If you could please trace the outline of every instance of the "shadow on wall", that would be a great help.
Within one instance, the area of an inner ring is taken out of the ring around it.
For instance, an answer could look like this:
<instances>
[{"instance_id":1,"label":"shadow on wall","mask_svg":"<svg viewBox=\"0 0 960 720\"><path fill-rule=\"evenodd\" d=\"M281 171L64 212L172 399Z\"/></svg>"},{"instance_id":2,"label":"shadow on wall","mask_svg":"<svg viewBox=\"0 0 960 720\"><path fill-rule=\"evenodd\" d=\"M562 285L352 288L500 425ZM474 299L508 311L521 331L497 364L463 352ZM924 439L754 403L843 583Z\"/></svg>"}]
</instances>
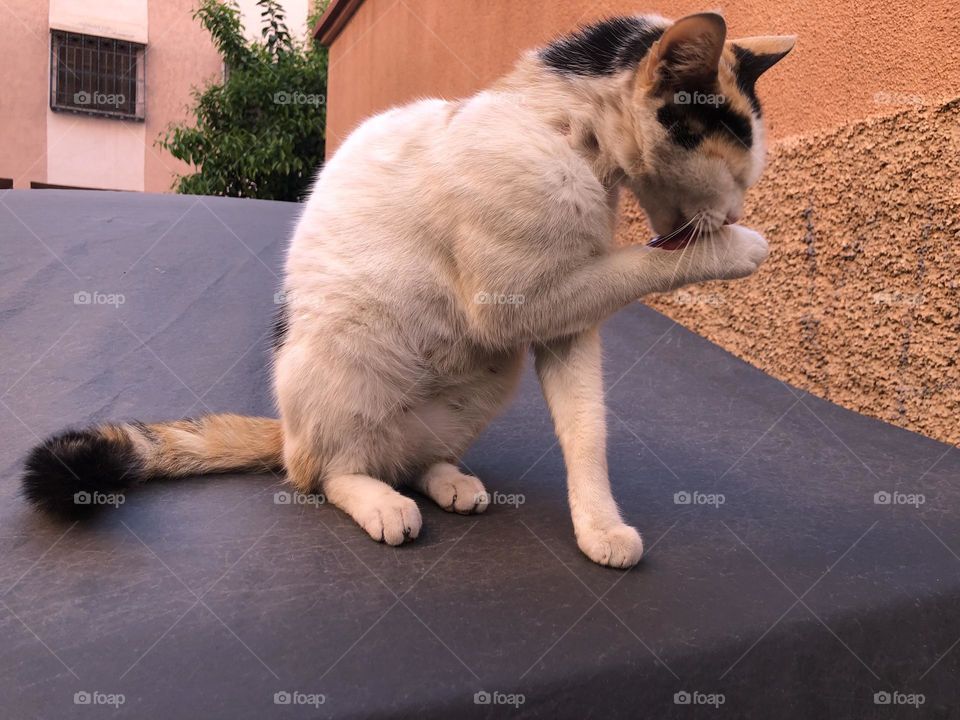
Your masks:
<instances>
[{"instance_id":1,"label":"shadow on wall","mask_svg":"<svg viewBox=\"0 0 960 720\"><path fill-rule=\"evenodd\" d=\"M771 238L771 256L759 273L746 281L710 284L648 299L647 303L768 373L846 407L958 446L960 440L960 183L960 98L941 105L915 105L896 114L853 122L833 131L810 133L771 146L769 166L760 184L749 193L745 221ZM643 215L631 200L625 204L621 239L643 243L650 237Z\"/></svg>"}]
</instances>

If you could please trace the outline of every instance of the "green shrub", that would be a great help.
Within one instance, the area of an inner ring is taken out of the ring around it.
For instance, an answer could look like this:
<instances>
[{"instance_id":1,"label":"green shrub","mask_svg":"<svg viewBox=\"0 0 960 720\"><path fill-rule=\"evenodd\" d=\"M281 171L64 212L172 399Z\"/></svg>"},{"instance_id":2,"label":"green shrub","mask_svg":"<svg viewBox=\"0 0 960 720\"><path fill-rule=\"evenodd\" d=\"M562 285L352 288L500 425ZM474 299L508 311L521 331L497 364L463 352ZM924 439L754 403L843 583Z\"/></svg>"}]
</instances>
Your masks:
<instances>
[{"instance_id":1,"label":"green shrub","mask_svg":"<svg viewBox=\"0 0 960 720\"><path fill-rule=\"evenodd\" d=\"M175 157L194 166L197 172L177 177L173 189L181 193L298 201L304 199L317 169L323 164L324 150L327 51L310 40L303 43L293 39L286 28L284 13L276 0L258 0L262 19L262 40L254 43L244 38L240 12L232 0L202 0L194 16L209 33L225 64L225 80L194 91L193 124L173 124L157 142Z\"/></svg>"}]
</instances>

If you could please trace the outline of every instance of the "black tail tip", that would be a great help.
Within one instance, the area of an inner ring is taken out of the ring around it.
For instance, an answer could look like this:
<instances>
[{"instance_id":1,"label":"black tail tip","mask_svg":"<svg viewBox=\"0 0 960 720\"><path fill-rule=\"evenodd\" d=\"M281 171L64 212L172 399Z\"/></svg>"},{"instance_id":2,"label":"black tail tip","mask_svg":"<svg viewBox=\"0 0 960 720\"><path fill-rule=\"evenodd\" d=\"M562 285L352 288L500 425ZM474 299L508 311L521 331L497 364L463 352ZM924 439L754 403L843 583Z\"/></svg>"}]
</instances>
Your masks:
<instances>
[{"instance_id":1,"label":"black tail tip","mask_svg":"<svg viewBox=\"0 0 960 720\"><path fill-rule=\"evenodd\" d=\"M103 427L76 431L70 430L52 436L31 450L26 460L22 483L23 494L35 507L62 519L80 519L106 507L117 507L124 502L123 491L143 480L143 466L133 443L123 431L107 432Z\"/></svg>"}]
</instances>

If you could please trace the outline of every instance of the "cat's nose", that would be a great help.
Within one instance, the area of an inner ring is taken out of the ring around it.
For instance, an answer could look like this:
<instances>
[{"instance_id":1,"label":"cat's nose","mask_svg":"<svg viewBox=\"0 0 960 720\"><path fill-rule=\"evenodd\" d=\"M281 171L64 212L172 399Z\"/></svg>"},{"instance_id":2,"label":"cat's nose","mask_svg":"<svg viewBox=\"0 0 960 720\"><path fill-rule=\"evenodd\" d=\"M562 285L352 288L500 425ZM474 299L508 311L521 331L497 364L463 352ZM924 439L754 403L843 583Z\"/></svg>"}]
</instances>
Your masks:
<instances>
[{"instance_id":1,"label":"cat's nose","mask_svg":"<svg viewBox=\"0 0 960 720\"><path fill-rule=\"evenodd\" d=\"M740 212L732 211L727 214L725 221L725 225L729 225L737 223L740 219Z\"/></svg>"}]
</instances>

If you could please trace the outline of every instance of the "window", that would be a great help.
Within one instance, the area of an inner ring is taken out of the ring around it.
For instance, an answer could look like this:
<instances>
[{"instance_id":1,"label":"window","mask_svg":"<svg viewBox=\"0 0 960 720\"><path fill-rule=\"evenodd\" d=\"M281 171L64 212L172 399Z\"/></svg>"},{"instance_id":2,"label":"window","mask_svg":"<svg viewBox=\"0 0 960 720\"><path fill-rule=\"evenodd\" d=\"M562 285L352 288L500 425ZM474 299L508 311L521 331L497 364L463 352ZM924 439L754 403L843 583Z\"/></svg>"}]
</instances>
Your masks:
<instances>
[{"instance_id":1,"label":"window","mask_svg":"<svg viewBox=\"0 0 960 720\"><path fill-rule=\"evenodd\" d=\"M51 33L51 77L50 100L51 108L56 111L68 111L113 117L144 120L144 44L56 30Z\"/></svg>"}]
</instances>

